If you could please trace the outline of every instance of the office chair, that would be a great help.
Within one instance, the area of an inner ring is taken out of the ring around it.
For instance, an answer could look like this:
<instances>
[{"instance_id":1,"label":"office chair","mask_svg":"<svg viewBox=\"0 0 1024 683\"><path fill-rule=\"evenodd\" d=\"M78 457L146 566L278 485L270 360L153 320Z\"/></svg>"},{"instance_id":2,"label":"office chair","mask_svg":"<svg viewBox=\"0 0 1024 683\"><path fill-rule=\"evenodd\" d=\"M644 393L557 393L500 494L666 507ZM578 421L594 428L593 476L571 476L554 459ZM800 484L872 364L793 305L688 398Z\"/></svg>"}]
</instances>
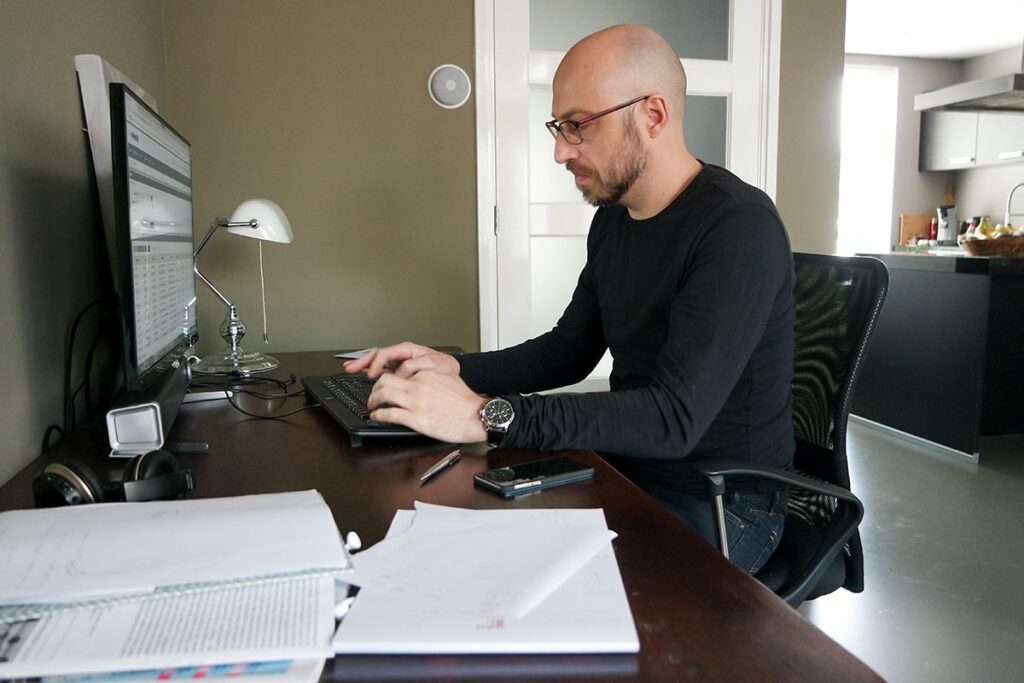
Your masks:
<instances>
[{"instance_id":1,"label":"office chair","mask_svg":"<svg viewBox=\"0 0 1024 683\"><path fill-rule=\"evenodd\" d=\"M709 459L694 464L695 470L703 474L714 513L716 536L722 553L728 557L722 502L726 479L731 476L758 477L789 485L789 498L783 535L778 548L755 576L793 607L842 587L854 592L863 591L863 553L857 528L863 516L863 505L851 492L846 452L847 423L858 375L887 290L889 273L879 259L798 253L794 255L795 279L795 367L792 398L795 437L794 472L742 462Z\"/></svg>"}]
</instances>

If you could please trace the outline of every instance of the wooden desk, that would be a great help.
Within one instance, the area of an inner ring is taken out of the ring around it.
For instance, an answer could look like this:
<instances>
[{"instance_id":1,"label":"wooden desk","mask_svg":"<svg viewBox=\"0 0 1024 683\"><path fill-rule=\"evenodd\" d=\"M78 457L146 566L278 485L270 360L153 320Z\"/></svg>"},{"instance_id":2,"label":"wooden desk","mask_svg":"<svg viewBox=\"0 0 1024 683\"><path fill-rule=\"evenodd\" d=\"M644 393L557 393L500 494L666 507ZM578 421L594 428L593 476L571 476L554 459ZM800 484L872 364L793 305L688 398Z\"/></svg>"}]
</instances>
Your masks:
<instances>
[{"instance_id":1,"label":"wooden desk","mask_svg":"<svg viewBox=\"0 0 1024 683\"><path fill-rule=\"evenodd\" d=\"M173 440L209 442L210 454L180 458L196 474L196 496L211 497L311 489L319 489L333 511L340 531L357 530L366 547L382 539L397 508L411 508L415 500L470 508L603 507L610 528L618 533L614 546L642 646L638 655L438 656L343 656L328 661L322 680L477 680L500 681L544 680L659 681L857 681L880 680L871 670L750 577L731 566L697 534L626 480L593 452L573 453L597 466L594 480L505 501L473 487L472 474L491 467L536 458L537 452L465 447L462 461L421 488L418 477L450 447L423 439L368 442L360 448L351 448L344 432L323 412L314 408L283 420L252 420L220 401L184 405L171 434ZM103 432L57 448L36 460L0 490L0 510L32 507L31 480L45 464L59 457L77 456L102 471L112 469ZM276 376L328 374L340 366L328 353L278 353L284 371ZM282 404L241 396L242 405L254 413ZM300 407L303 397L284 401L285 408Z\"/></svg>"}]
</instances>

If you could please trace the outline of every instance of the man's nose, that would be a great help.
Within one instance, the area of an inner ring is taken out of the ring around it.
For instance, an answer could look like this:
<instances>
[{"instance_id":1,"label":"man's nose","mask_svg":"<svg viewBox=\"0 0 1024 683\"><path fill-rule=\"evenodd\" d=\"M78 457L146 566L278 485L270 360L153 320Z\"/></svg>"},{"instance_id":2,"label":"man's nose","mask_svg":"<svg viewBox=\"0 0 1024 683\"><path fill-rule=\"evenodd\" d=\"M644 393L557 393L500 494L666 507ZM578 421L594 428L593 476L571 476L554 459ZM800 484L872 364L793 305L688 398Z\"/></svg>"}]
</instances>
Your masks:
<instances>
[{"instance_id":1,"label":"man's nose","mask_svg":"<svg viewBox=\"0 0 1024 683\"><path fill-rule=\"evenodd\" d=\"M564 164L573 159L578 158L578 146L571 144L560 134L555 139L554 160L559 164Z\"/></svg>"}]
</instances>

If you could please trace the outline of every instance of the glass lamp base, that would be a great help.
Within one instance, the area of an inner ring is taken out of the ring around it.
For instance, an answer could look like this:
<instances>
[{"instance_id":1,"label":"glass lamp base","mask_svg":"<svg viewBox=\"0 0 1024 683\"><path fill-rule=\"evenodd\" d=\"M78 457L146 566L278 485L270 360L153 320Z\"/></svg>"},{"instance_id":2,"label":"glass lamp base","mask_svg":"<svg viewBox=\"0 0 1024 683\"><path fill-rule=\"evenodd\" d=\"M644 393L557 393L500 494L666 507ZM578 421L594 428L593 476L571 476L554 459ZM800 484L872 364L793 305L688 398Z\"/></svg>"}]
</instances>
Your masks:
<instances>
[{"instance_id":1,"label":"glass lamp base","mask_svg":"<svg viewBox=\"0 0 1024 683\"><path fill-rule=\"evenodd\" d=\"M191 368L192 372L200 374L226 374L247 376L251 374L268 371L279 367L278 361L272 356L256 351L232 353L227 351L210 353Z\"/></svg>"}]
</instances>

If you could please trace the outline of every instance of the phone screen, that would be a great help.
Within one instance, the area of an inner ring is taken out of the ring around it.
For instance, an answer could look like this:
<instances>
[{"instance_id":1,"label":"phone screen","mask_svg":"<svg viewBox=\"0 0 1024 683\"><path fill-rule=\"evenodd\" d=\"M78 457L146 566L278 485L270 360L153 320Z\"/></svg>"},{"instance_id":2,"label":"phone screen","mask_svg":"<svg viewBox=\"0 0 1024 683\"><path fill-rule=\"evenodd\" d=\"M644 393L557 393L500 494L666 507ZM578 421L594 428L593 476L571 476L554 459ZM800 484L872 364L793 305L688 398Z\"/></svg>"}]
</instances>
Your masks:
<instances>
[{"instance_id":1,"label":"phone screen","mask_svg":"<svg viewBox=\"0 0 1024 683\"><path fill-rule=\"evenodd\" d=\"M524 463L517 465L492 469L474 476L475 483L488 490L499 493L504 496L510 496L591 478L594 473L594 467L567 457L561 456Z\"/></svg>"}]
</instances>

